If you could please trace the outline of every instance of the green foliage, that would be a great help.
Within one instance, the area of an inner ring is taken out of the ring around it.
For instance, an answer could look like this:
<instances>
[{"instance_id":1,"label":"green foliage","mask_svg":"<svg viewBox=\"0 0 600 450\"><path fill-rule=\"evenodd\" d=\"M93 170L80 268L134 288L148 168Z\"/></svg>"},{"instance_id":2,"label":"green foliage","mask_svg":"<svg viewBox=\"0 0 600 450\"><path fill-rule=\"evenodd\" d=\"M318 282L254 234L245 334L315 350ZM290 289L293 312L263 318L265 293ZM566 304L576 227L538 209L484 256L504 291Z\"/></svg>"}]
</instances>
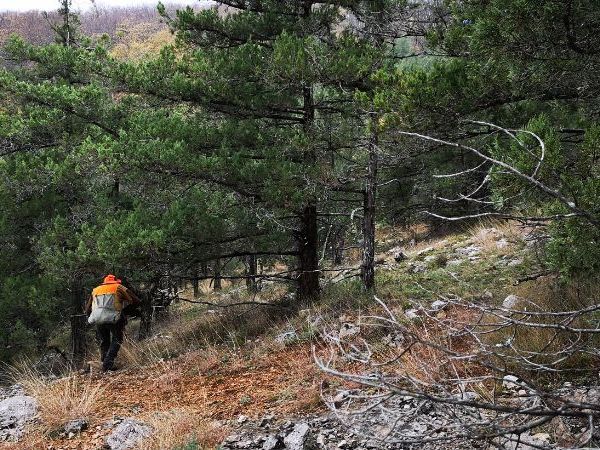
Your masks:
<instances>
[{"instance_id":1,"label":"green foliage","mask_svg":"<svg viewBox=\"0 0 600 450\"><path fill-rule=\"evenodd\" d=\"M547 187L546 191L501 167L491 168L490 187L480 193L491 210L523 216L543 217L574 214L578 216L550 225L549 263L564 274L591 273L597 270L600 256L595 250L599 232L598 147L597 115L592 110L598 106L600 87L597 71L600 61L596 50L600 37L596 31L600 18L600 10L595 2L584 0L566 3L550 1L493 0L489 2L449 2L449 18L430 29L429 44L439 52L452 56L424 69L404 69L397 80L405 114L389 119L389 124L410 123L429 131L433 128L449 137L457 135L456 130L473 131L463 121L472 119L482 120L520 131L514 131L515 140L504 133L496 132L484 137L470 138L462 142L482 149L488 154L528 175L532 175ZM485 175L472 175L466 179L475 187ZM470 161L457 165L457 171L477 165ZM447 198L454 189L448 185L439 185ZM544 152L530 133L536 133L544 142ZM560 193L562 200L551 192ZM543 162L536 168L543 154Z\"/></svg>"},{"instance_id":2,"label":"green foliage","mask_svg":"<svg viewBox=\"0 0 600 450\"><path fill-rule=\"evenodd\" d=\"M201 448L200 446L195 439L183 446L177 447L174 449L172 450L201 450Z\"/></svg>"},{"instance_id":3,"label":"green foliage","mask_svg":"<svg viewBox=\"0 0 600 450\"><path fill-rule=\"evenodd\" d=\"M600 127L597 122L599 85L596 29L600 14L592 1L576 0L568 12L560 2L532 1L449 2L448 19L430 24L427 44L402 35L392 40L398 17L413 11L407 1L333 2L309 8L305 2L262 1L228 14L216 8L197 10L187 7L170 16L163 5L158 8L175 35L175 41L137 62L111 56L105 40L95 44L79 34L69 1L62 2L62 22L55 26L58 44L35 46L13 36L4 49L15 65L0 72L0 205L5 213L0 219L0 241L15 257L0 262L0 283L6 291L0 306L8 308L17 293L23 302L15 312L6 311L5 343L18 337L25 349L44 341L60 309L78 310L69 295L80 282L88 289L107 271L149 283L168 275L184 278L197 270L197 264L258 253L267 264L276 259L301 275L317 272L318 267L305 268L308 259L317 261L330 233L354 237L370 155L381 159L378 220L416 220L415 210L430 209L449 214L507 211L524 215L563 215L570 212L569 206L501 169L470 171L465 179L443 178L431 183L431 175L464 170L480 163L473 155L424 146L395 132L409 129L469 143L561 192L590 217L573 217L550 226L549 263L565 274L598 270L598 224ZM433 195L449 198L476 185L487 175L491 181L483 194L487 203L474 205L459 201L443 206ZM480 119L510 127L518 141L500 133L486 133L465 125L465 119ZM543 164L536 170L541 148L530 133L537 133L545 142ZM424 44L433 56L412 57ZM359 298L357 285L349 284L347 295ZM348 10L360 25L352 28ZM444 260L435 261L440 277Z\"/></svg>"},{"instance_id":4,"label":"green foliage","mask_svg":"<svg viewBox=\"0 0 600 450\"><path fill-rule=\"evenodd\" d=\"M186 278L200 263L258 253L268 265L271 255L288 264L291 272L297 264L286 256L310 241L311 259L318 260L319 231L316 214L331 215L337 226L345 227L343 196L338 178L352 176L351 167L364 162L364 149L357 143L371 128L362 107L368 106L375 85L383 86L387 77L372 77L374 72L389 65L386 52L369 37L344 30L344 11L334 3L311 9L298 2L264 1L259 7L240 10L235 14L219 14L216 9L182 9L171 19L162 5L158 8L176 35L176 45L163 47L159 55L136 62L113 59L102 40L96 46L80 35L68 1L62 2L61 22L56 25L57 44L36 47L15 36L8 43L5 50L16 62L13 69L0 72L0 90L6 100L0 104L0 136L11 151L0 159L0 202L8 213L0 222L0 239L5 239L18 256L1 264L0 280L7 280L16 273L26 273L30 279L65 285L65 290L49 290L48 300L59 308L77 312L79 306L66 293L82 283L87 290L107 271L148 284L168 274ZM375 14L397 2L355 2L354 7ZM305 210L315 211L306 230L301 221ZM298 258L298 265L306 264L307 257ZM361 185L359 176L352 187ZM314 296L319 286L311 285Z\"/></svg>"}]
</instances>

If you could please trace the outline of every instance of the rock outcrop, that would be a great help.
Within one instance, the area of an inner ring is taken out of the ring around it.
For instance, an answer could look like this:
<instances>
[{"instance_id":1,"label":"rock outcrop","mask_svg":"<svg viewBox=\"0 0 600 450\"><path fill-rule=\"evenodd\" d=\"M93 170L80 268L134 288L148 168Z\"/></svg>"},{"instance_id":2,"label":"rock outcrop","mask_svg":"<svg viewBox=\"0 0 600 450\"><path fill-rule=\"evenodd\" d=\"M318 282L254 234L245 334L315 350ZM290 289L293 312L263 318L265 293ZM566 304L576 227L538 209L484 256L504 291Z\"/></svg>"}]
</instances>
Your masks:
<instances>
[{"instance_id":1,"label":"rock outcrop","mask_svg":"<svg viewBox=\"0 0 600 450\"><path fill-rule=\"evenodd\" d=\"M4 389L0 392L0 398L3 398L0 402L0 441L16 441L20 439L25 432L26 425L33 420L37 412L38 406L37 402L33 397L26 395L19 385L15 385Z\"/></svg>"},{"instance_id":2,"label":"rock outcrop","mask_svg":"<svg viewBox=\"0 0 600 450\"><path fill-rule=\"evenodd\" d=\"M153 431L151 427L141 422L131 418L126 418L114 428L112 432L106 439L106 447L111 450L125 450L130 449L138 445L141 440L151 435Z\"/></svg>"}]
</instances>

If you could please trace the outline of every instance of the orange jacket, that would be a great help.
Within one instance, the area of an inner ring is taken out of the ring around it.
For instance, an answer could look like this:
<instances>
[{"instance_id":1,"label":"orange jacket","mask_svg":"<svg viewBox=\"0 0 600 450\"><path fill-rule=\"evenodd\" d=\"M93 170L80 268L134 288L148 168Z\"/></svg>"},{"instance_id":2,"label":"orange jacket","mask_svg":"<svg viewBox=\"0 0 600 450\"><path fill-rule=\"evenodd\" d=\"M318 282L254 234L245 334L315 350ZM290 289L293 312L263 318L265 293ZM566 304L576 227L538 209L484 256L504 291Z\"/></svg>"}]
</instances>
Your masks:
<instances>
[{"instance_id":1,"label":"orange jacket","mask_svg":"<svg viewBox=\"0 0 600 450\"><path fill-rule=\"evenodd\" d=\"M92 301L94 296L104 294L108 294L110 293L115 294L117 301L117 309L121 311L126 307L132 305L137 305L141 303L138 297L118 282L119 280L111 281L105 282L95 288L92 292L85 306L85 313L89 316L92 311Z\"/></svg>"}]
</instances>

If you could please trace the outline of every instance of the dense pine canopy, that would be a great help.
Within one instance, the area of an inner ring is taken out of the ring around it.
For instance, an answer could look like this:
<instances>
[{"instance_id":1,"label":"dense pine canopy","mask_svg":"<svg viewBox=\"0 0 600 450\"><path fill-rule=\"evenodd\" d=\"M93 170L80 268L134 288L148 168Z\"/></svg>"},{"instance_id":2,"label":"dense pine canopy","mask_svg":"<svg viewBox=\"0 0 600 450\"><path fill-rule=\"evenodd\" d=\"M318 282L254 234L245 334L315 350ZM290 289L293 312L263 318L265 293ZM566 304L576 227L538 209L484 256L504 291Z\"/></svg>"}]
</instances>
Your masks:
<instances>
[{"instance_id":1,"label":"dense pine canopy","mask_svg":"<svg viewBox=\"0 0 600 450\"><path fill-rule=\"evenodd\" d=\"M43 343L68 314L79 314L85 291L107 272L116 272L147 292L167 279L179 282L216 275L255 278L257 257L266 271L289 286L298 303L317 299L329 267L342 265L345 247L359 247L362 252L360 275L365 289L375 289L375 224L435 220L423 211L450 217L498 214L534 218L561 217L543 221L551 230L547 263L565 276L595 272L600 266L600 178L598 113L600 8L594 1L417 1L402 0L314 2L310 1L230 0L208 9L159 10L176 40L152 56L129 60L113 55L108 37L84 37L68 0L63 0L54 44L39 46L13 35L4 48L5 68L0 71L0 237L4 257L0 263L0 357L8 359ZM464 150L405 134L412 132L473 147L523 172L531 172L539 161L539 144L529 131L544 139L545 152L538 179L556 195ZM464 171L465 177L432 179L432 175ZM477 202L459 195L477 188ZM511 137L491 124L514 130Z\"/></svg>"}]
</instances>

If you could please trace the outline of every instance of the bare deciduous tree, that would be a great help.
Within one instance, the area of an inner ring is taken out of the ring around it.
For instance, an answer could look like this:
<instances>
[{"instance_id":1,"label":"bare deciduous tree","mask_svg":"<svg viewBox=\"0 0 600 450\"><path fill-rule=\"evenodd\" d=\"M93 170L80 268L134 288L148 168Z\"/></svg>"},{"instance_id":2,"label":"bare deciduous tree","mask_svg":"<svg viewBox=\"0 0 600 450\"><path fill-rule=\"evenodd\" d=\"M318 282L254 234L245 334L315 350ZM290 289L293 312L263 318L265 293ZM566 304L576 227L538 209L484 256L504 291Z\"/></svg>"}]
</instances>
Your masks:
<instances>
[{"instance_id":1,"label":"bare deciduous tree","mask_svg":"<svg viewBox=\"0 0 600 450\"><path fill-rule=\"evenodd\" d=\"M403 448L472 448L476 441L493 448L582 448L598 444L597 428L600 423L600 389L597 382L600 353L598 346L600 335L600 299L591 297L574 309L550 310L530 300L512 296L498 306L485 297L467 299L454 295L430 291L424 286L418 285L432 301L418 306L416 316L408 319L400 309L393 309L375 296L379 313L359 316L356 333L322 332L327 352L314 351L315 361L323 373L359 387L335 391L329 387L323 390L323 397L331 410L341 419L361 433ZM550 185L540 177L546 154L545 144L539 136L528 131L507 129L487 122L471 122L512 140L532 161L529 173L476 147L410 132L400 134L467 151L483 160L472 168L441 177L461 177L476 171L484 171L477 185L469 192L454 198L442 198L445 202L466 201L485 204L489 201L482 194L490 181L492 170L499 170L524 182L524 187L534 189L563 205L566 213L545 217L526 217L501 211L485 212L460 217L445 217L429 212L433 216L449 220L494 216L541 224L570 217L578 217L597 227L599 222L594 212L582 208L559 188ZM532 137L536 148L530 148L519 136ZM469 283L448 271L448 276L456 283ZM575 387L572 379L583 382L583 386ZM553 430L554 436L540 431Z\"/></svg>"}]
</instances>

